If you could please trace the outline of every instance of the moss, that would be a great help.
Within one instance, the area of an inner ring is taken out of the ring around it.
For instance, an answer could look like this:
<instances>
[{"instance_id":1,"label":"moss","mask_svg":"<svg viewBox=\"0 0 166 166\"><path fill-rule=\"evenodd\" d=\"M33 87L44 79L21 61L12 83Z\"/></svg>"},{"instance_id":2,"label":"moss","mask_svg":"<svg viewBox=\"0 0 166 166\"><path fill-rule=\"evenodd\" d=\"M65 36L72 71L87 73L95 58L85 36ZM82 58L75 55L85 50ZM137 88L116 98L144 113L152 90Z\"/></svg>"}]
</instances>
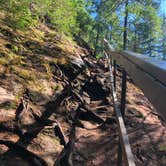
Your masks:
<instances>
[{"instance_id":1,"label":"moss","mask_svg":"<svg viewBox=\"0 0 166 166\"><path fill-rule=\"evenodd\" d=\"M5 102L0 104L0 108L7 109L5 110L13 109L17 109L17 105L18 106L16 102L14 101L7 101Z\"/></svg>"},{"instance_id":2,"label":"moss","mask_svg":"<svg viewBox=\"0 0 166 166\"><path fill-rule=\"evenodd\" d=\"M52 78L52 73L50 65L48 63L44 63L46 64L43 64L46 70L46 72L49 80L50 79Z\"/></svg>"},{"instance_id":3,"label":"moss","mask_svg":"<svg viewBox=\"0 0 166 166\"><path fill-rule=\"evenodd\" d=\"M29 30L25 33L28 35L29 39L33 40L41 44L43 43L44 36L44 32L37 28L33 27L29 27Z\"/></svg>"},{"instance_id":4,"label":"moss","mask_svg":"<svg viewBox=\"0 0 166 166\"><path fill-rule=\"evenodd\" d=\"M35 81L36 80L36 76L34 71L32 70L24 69L16 66L12 66L12 71L17 75L22 78L26 81L26 80L29 81Z\"/></svg>"},{"instance_id":5,"label":"moss","mask_svg":"<svg viewBox=\"0 0 166 166\"><path fill-rule=\"evenodd\" d=\"M159 147L159 150L162 151L166 152L166 145L163 145Z\"/></svg>"},{"instance_id":6,"label":"moss","mask_svg":"<svg viewBox=\"0 0 166 166\"><path fill-rule=\"evenodd\" d=\"M57 137L52 137L52 139L54 143L56 146L59 145L60 145L60 139Z\"/></svg>"},{"instance_id":7,"label":"moss","mask_svg":"<svg viewBox=\"0 0 166 166\"><path fill-rule=\"evenodd\" d=\"M18 53L19 51L19 50L18 46L14 45L12 45L12 50L13 52Z\"/></svg>"},{"instance_id":8,"label":"moss","mask_svg":"<svg viewBox=\"0 0 166 166\"><path fill-rule=\"evenodd\" d=\"M8 61L4 58L0 58L0 65L7 65L8 63Z\"/></svg>"},{"instance_id":9,"label":"moss","mask_svg":"<svg viewBox=\"0 0 166 166\"><path fill-rule=\"evenodd\" d=\"M58 90L64 88L60 85L53 85L48 82L52 79L53 71L49 63L52 63L64 65L68 65L70 62L68 55L72 55L76 52L75 45L72 40L65 36L61 34L59 34L53 30L49 28L44 24L42 24L37 27L31 27L23 31L15 29L15 31L5 23L0 21L0 37L1 35L0 42L0 79L4 79L4 72L6 81L9 78L11 82L13 81L23 86L22 87L19 93L15 94L18 102L23 93L23 89L27 88L37 92L45 94L46 88L50 92ZM14 89L13 85L11 85L11 89Z\"/></svg>"},{"instance_id":10,"label":"moss","mask_svg":"<svg viewBox=\"0 0 166 166\"><path fill-rule=\"evenodd\" d=\"M23 57L19 55L17 55L11 52L12 53L7 54L2 57L0 57L0 64L3 65L11 65L9 66L16 65L21 65L25 63L24 61L24 57Z\"/></svg>"},{"instance_id":11,"label":"moss","mask_svg":"<svg viewBox=\"0 0 166 166\"><path fill-rule=\"evenodd\" d=\"M50 138L55 145L56 146L60 145L60 139L59 138L54 136L55 135L49 134L51 133L50 129L44 129L42 133L40 135L43 139L50 140ZM52 129L51 128L51 130L52 130Z\"/></svg>"}]
</instances>

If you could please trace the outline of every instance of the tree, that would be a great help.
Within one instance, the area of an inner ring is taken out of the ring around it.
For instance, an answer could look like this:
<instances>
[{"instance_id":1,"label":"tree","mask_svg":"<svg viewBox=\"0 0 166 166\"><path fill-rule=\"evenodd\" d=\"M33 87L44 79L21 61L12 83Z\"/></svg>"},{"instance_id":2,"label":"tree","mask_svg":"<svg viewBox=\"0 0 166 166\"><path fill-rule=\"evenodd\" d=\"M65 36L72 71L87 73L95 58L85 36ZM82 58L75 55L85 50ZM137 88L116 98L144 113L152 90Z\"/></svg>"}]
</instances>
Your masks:
<instances>
[{"instance_id":1,"label":"tree","mask_svg":"<svg viewBox=\"0 0 166 166\"><path fill-rule=\"evenodd\" d=\"M30 26L28 25L32 25L36 24L36 18L32 17L32 16L29 5L30 5L30 1L28 0L22 0L21 2L16 0L7 0L9 1L4 0L0 0L1 6L1 10L5 13L6 19L6 23L13 27L21 29L25 29L23 28Z\"/></svg>"},{"instance_id":2,"label":"tree","mask_svg":"<svg viewBox=\"0 0 166 166\"><path fill-rule=\"evenodd\" d=\"M45 20L46 18L50 20L51 26L55 28L59 31L67 33L72 31L76 31L78 27L77 26L76 20L77 14L76 6L77 0L48 0L21 0L23 1L15 0L7 0L9 1L4 0L0 0L1 5L1 9L5 14L7 22L8 23L13 27L17 28L22 29L26 28L30 26L34 26L38 24L40 20Z\"/></svg>"},{"instance_id":3,"label":"tree","mask_svg":"<svg viewBox=\"0 0 166 166\"><path fill-rule=\"evenodd\" d=\"M123 44L123 49L128 49L152 56L156 56L156 48L160 34L160 31L161 21L157 13L159 6L160 1L146 0L148 1L142 0L143 1L137 0L126 0L125 5L124 3L125 8L124 13L124 23Z\"/></svg>"},{"instance_id":4,"label":"tree","mask_svg":"<svg viewBox=\"0 0 166 166\"><path fill-rule=\"evenodd\" d=\"M78 36L88 43L93 49L94 47L95 56L102 56L103 52L103 39L107 38L116 49L120 50L127 49L145 54L151 56L157 56L158 52L162 50L164 51L165 46L164 43L165 39L163 38L161 40L161 35L164 37L164 24L161 32L161 27L162 19L158 16L158 12L161 0L115 0L60 0L21 0L23 1L15 0L0 0L1 5L0 10L5 13L6 21L11 27L19 29L23 29L40 24L42 22L46 24L57 31L72 36L73 34ZM163 46L160 45L162 40Z\"/></svg>"},{"instance_id":5,"label":"tree","mask_svg":"<svg viewBox=\"0 0 166 166\"><path fill-rule=\"evenodd\" d=\"M159 48L159 53L161 53L162 59L165 60L166 60L166 16L165 15L161 16L163 17L162 22L162 33L161 38L160 42L161 40L161 45L159 46L160 50Z\"/></svg>"},{"instance_id":6,"label":"tree","mask_svg":"<svg viewBox=\"0 0 166 166\"><path fill-rule=\"evenodd\" d=\"M126 50L127 40L127 32L128 20L128 16L129 12L128 14L128 8L129 0L125 0L125 12L124 23L124 27L123 40L123 49Z\"/></svg>"},{"instance_id":7,"label":"tree","mask_svg":"<svg viewBox=\"0 0 166 166\"><path fill-rule=\"evenodd\" d=\"M92 0L90 10L91 8L91 15L93 15L95 22L93 29L95 33L94 38L94 42L95 56L102 56L103 44L103 39L106 38L110 38L113 40L119 36L115 32L114 26L115 27L117 28L117 32L119 32L118 29L119 29L118 24L119 21L116 12L117 7L124 1L120 0L117 0L116 2L112 0L106 0L108 1L102 0Z\"/></svg>"}]
</instances>

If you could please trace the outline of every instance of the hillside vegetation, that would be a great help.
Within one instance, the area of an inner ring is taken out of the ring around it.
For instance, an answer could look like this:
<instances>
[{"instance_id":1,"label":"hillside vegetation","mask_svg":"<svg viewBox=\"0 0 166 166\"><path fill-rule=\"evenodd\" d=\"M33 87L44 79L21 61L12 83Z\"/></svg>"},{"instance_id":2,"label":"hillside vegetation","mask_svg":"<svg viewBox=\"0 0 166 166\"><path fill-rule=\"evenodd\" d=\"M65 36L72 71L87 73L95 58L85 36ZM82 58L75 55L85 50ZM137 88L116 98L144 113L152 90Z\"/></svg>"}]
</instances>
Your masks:
<instances>
[{"instance_id":1,"label":"hillside vegetation","mask_svg":"<svg viewBox=\"0 0 166 166\"><path fill-rule=\"evenodd\" d=\"M105 1L101 0L55 0L24 0L20 1L14 0L0 0L1 5L0 9L4 16L4 22L14 30L19 29L23 31L30 27L36 28L41 22L57 32L72 37L77 35L77 39L86 41L90 47L94 49L93 54L98 57L102 57L103 45L103 39L105 38L118 50L122 50L124 49L159 58L164 60L166 53L166 44L165 46L166 36L165 32L166 16L160 11L161 0L133 0L135 1L127 0L116 0L118 1L110 0Z\"/></svg>"},{"instance_id":2,"label":"hillside vegetation","mask_svg":"<svg viewBox=\"0 0 166 166\"><path fill-rule=\"evenodd\" d=\"M70 66L71 62L74 63L74 58L78 57L82 54L87 54L87 51L78 46L73 40L70 34L65 34L65 30L62 28L68 28L63 23L63 27L58 27L64 31L59 31L54 28L50 27L45 23L41 22L40 18L33 26L33 21L37 21L32 19L32 24L28 18L27 19L28 22L25 22L27 15L22 15L22 13L27 14L26 8L24 9L19 5L23 4L13 1L11 3L12 7L14 6L16 9L20 7L21 12L12 13L16 11L10 11L6 2L4 2L5 8L9 9L8 13L1 11L0 15L1 19L0 24L0 74L1 88L4 88L15 96L15 100L14 103L11 103L11 107L15 107L16 102L18 102L20 98L26 89L43 93L47 96L51 96L55 90L61 89L61 85L57 83L53 80L56 70L56 65L63 65L67 67ZM17 16L13 18L13 15L17 15ZM13 10L15 9L11 8Z\"/></svg>"},{"instance_id":3,"label":"hillside vegetation","mask_svg":"<svg viewBox=\"0 0 166 166\"><path fill-rule=\"evenodd\" d=\"M66 86L84 64L80 56L84 56L90 53L84 48L80 47L74 39L72 32L72 29L76 27L75 9L72 15L72 11L74 7L71 2L64 1L64 5L60 6L62 1L37 1L30 4L29 1L24 0L20 2L21 1L0 1L1 5L0 10L0 89L0 126L1 130L0 135L0 144L4 144L4 141L10 141L9 146L12 142L17 144L15 150L21 155L19 156L15 155L14 150L11 154L7 154L8 150L6 146L0 145L0 165L26 165L29 161L29 165L39 165L34 161L36 157L42 164L53 165L58 154L63 148L58 137L55 136L54 131L54 126L51 131L47 128L56 122L57 113L52 116L53 120L47 119L51 114L45 112L55 111L56 107L59 103L53 100L64 91ZM26 154L28 158L24 160L19 157ZM49 7L48 3L55 4L56 8ZM43 156L44 160L38 158L35 154L39 156ZM54 15L50 15L46 16L49 12ZM26 147L27 146L23 151L20 148ZM54 23L53 17L57 21ZM52 105L52 101L54 101L54 106ZM29 145L25 143L29 141ZM23 147L19 147L22 143ZM41 3L44 7L40 6ZM49 8L49 11L45 11ZM41 117L42 121L39 120Z\"/></svg>"},{"instance_id":4,"label":"hillside vegetation","mask_svg":"<svg viewBox=\"0 0 166 166\"><path fill-rule=\"evenodd\" d=\"M117 165L117 154L119 143L119 131L113 106L113 99L110 95L111 90L110 85L110 74L107 60L103 56L103 39L106 38L116 50L128 49L134 51L164 59L166 50L165 40L166 36L164 27L166 20L164 15L158 15L160 0L62 0L0 0L0 165L7 166L84 166ZM165 155L166 131L158 114L153 113L154 109L140 89L134 86L131 80L127 78L127 90L125 123L131 141L132 151L134 155L134 159L137 165L145 166L164 165L165 161ZM120 102L121 90L121 81L122 75L120 71L117 71L117 93L118 99Z\"/></svg>"}]
</instances>

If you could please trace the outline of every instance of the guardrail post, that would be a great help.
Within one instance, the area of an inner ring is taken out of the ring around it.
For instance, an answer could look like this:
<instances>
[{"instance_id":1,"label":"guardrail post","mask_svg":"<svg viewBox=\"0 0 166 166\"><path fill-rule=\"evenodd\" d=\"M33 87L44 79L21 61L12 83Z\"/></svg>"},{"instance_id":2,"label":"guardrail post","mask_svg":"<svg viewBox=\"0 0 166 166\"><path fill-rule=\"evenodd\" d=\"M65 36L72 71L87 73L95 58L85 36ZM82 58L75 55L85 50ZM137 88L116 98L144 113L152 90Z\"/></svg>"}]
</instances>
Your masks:
<instances>
[{"instance_id":1,"label":"guardrail post","mask_svg":"<svg viewBox=\"0 0 166 166\"><path fill-rule=\"evenodd\" d=\"M127 75L125 70L123 68L122 73L122 82L121 97L121 104L120 108L122 115L122 116L124 120L125 112L126 98L126 85Z\"/></svg>"},{"instance_id":2,"label":"guardrail post","mask_svg":"<svg viewBox=\"0 0 166 166\"><path fill-rule=\"evenodd\" d=\"M126 97L126 86L127 74L125 70L123 68L122 71L122 82L121 97L121 104L120 108L123 119L124 119L125 113ZM123 153L122 150L120 137L119 136L118 147L118 153L117 166L122 166ZM116 61L114 61L114 85L116 89L116 74L115 76L116 72L116 66L117 68L116 63Z\"/></svg>"},{"instance_id":3,"label":"guardrail post","mask_svg":"<svg viewBox=\"0 0 166 166\"><path fill-rule=\"evenodd\" d=\"M117 166L122 166L122 161L123 157L121 143L120 137L119 135L118 148L118 153Z\"/></svg>"},{"instance_id":4,"label":"guardrail post","mask_svg":"<svg viewBox=\"0 0 166 166\"><path fill-rule=\"evenodd\" d=\"M114 60L113 63L114 68L113 72L114 78L113 77L114 83L114 87L116 92L116 75L117 67L116 60Z\"/></svg>"}]
</instances>

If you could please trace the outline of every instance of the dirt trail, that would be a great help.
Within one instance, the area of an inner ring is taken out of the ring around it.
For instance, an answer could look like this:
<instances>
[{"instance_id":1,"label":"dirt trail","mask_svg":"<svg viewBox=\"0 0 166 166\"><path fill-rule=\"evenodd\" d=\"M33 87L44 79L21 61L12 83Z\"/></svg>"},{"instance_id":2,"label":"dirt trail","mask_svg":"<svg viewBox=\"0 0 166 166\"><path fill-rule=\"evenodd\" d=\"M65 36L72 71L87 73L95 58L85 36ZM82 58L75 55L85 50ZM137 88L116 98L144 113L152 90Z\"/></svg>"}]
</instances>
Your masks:
<instances>
[{"instance_id":1,"label":"dirt trail","mask_svg":"<svg viewBox=\"0 0 166 166\"><path fill-rule=\"evenodd\" d=\"M59 92L55 92L54 96L51 101L48 101L36 108L31 98L31 93L27 91L15 114L19 114L16 119L14 114L10 120L3 121L0 125L0 155L0 165L9 166L32 166L47 165L51 166L56 165L65 166L69 165L82 166L105 166L116 165L118 142L118 132L111 100L110 92L109 73L106 64L102 59L98 61L91 57L83 57L83 60L86 65L86 69L79 69L74 67L68 68L64 66L59 66L59 71L60 69L64 76L58 77L65 87ZM144 166L163 166L166 162L165 158L166 134L166 130L156 115L152 113L153 108L141 91L130 82L128 82L127 96L126 119L125 119L136 163L136 165ZM118 80L118 87L120 87L121 78L119 73ZM120 88L118 88L118 97L119 95Z\"/></svg>"},{"instance_id":2,"label":"dirt trail","mask_svg":"<svg viewBox=\"0 0 166 166\"><path fill-rule=\"evenodd\" d=\"M114 153L117 149L117 138L118 140L116 129L117 129L115 124L114 123L115 121L111 119L113 115L113 109L110 104L109 81L109 73L105 71L104 66L100 66L104 64L99 64L95 66L94 73L93 72L94 77L96 80L93 79L92 83L88 83L85 85L86 89L85 89L88 94L90 97L90 102L86 105L96 114L104 120L104 124L98 124L92 121L81 121L84 126L84 129L80 128L78 128L76 132L77 138L76 145L75 143L76 150L74 156L75 165L97 166L102 165L106 166L109 165L116 165L116 153ZM105 86L102 90L102 84L105 84ZM102 67L104 70L101 70ZM110 118L110 122L109 124L109 120Z\"/></svg>"}]
</instances>

